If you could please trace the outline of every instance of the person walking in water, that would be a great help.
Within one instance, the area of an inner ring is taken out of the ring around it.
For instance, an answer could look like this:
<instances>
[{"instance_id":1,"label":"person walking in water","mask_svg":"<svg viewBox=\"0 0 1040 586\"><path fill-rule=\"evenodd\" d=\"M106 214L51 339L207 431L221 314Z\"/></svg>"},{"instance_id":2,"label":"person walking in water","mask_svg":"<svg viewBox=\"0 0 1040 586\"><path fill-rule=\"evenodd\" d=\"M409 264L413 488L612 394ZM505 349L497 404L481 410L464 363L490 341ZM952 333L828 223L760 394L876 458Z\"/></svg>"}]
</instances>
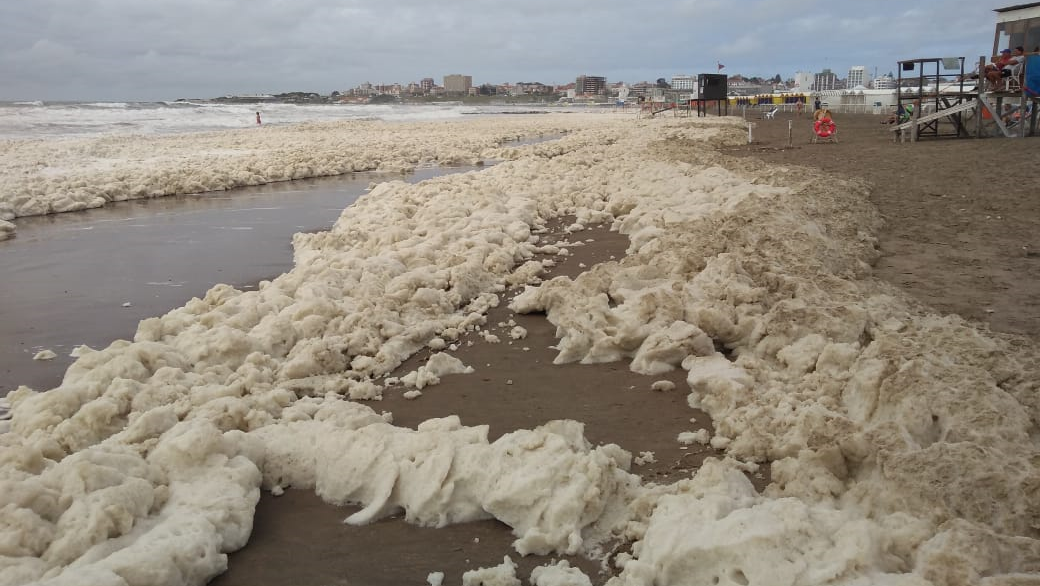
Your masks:
<instances>
[{"instance_id":1,"label":"person walking in water","mask_svg":"<svg viewBox=\"0 0 1040 586\"><path fill-rule=\"evenodd\" d=\"M256 112L256 123L258 126L261 125L261 116L260 112Z\"/></svg>"}]
</instances>

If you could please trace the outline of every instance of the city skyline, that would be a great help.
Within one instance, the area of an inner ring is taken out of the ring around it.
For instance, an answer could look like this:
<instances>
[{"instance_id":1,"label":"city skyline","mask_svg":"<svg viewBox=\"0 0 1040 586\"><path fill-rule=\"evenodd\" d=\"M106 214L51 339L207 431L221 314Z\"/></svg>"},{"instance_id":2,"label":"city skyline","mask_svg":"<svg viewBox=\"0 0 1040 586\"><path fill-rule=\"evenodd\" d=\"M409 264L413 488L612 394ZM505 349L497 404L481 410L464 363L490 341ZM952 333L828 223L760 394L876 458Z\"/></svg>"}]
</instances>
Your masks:
<instances>
[{"instance_id":1,"label":"city skyline","mask_svg":"<svg viewBox=\"0 0 1040 586\"><path fill-rule=\"evenodd\" d=\"M519 4L495 4L466 0L435 6L411 0L387 4L361 0L346 3L327 0L304 0L290 4L274 0L178 1L90 0L71 10L61 0L10 0L0 5L0 15L11 31L0 38L0 100L156 100L238 94L307 91L327 93L364 83L404 83L461 72L472 77L475 85L526 81L557 85L569 83L580 73L631 83L682 74L715 73L717 63L726 64L723 73L766 78L829 68L843 76L852 65L863 65L871 76L892 70L899 59L964 55L970 62L991 50L995 9L1009 3L972 0L923 0L911 6L888 0L874 1L868 14L856 5L809 0L750 0L738 6L719 0L675 0L645 8L617 0L579 0L567 3L533 0Z\"/></svg>"}]
</instances>

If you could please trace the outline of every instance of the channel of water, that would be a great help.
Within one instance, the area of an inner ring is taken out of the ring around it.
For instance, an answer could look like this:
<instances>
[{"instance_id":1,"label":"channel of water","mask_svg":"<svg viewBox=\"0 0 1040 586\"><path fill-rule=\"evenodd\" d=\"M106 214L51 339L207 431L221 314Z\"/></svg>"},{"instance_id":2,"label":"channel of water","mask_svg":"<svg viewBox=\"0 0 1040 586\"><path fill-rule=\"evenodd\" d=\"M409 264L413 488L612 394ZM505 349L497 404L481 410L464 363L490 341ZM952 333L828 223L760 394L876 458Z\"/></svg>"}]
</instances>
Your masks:
<instances>
[{"instance_id":1,"label":"channel of water","mask_svg":"<svg viewBox=\"0 0 1040 586\"><path fill-rule=\"evenodd\" d=\"M279 183L219 192L120 202L87 211L17 219L17 236L0 244L0 397L23 384L41 391L56 387L74 359L68 354L81 343L100 350L116 339L131 339L140 320L160 315L204 293L216 283L227 283L243 290L292 269L291 236L297 232L329 229L346 208L364 194L371 183L398 178L413 183L441 175L478 169L473 167L419 169L409 174L362 173ZM33 360L34 354L47 348L58 355L52 360Z\"/></svg>"}]
</instances>

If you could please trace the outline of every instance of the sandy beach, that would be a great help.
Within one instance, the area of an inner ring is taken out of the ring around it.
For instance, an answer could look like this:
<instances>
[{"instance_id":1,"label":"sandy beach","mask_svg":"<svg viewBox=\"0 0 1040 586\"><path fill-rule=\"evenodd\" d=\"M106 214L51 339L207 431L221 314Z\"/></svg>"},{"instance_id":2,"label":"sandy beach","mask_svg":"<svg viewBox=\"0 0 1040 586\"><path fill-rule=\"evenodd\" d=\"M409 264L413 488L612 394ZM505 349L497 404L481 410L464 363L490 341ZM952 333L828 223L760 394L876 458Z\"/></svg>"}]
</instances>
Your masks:
<instances>
[{"instance_id":1,"label":"sandy beach","mask_svg":"<svg viewBox=\"0 0 1040 586\"><path fill-rule=\"evenodd\" d=\"M870 183L870 199L886 220L880 236L881 259L874 267L875 274L942 313L953 313L986 325L993 331L1040 337L1040 202L1033 185L1039 156L1034 148L1036 138L1021 140L927 139L915 144L895 143L889 126L879 124L879 116L836 114L839 125L839 144L808 144L809 122L788 112L772 120L759 120L752 113L748 119L755 124L752 144L727 149L731 155L751 157L772 164L809 166L835 177L858 177ZM788 147L788 120L797 125L793 147Z\"/></svg>"},{"instance_id":2,"label":"sandy beach","mask_svg":"<svg viewBox=\"0 0 1040 586\"><path fill-rule=\"evenodd\" d=\"M142 322L133 341L83 352L56 390L12 393L13 419L0 441L0 511L9 527L0 583L70 583L87 574L98 583L333 584L421 584L440 571L445 583L610 584L918 584L1007 583L1040 572L1037 446L1040 268L1033 139L894 144L875 116L839 117L839 144L787 144L787 120L756 121L756 141L749 146L740 119L636 119L602 116L543 125L568 134L559 141L511 149L459 147L458 159L501 158L505 162L478 173L378 185L329 231L294 238L296 268L247 292L221 286L167 315ZM992 160L1013 160L994 190ZM414 153L437 142L429 127Z\"/></svg>"}]
</instances>

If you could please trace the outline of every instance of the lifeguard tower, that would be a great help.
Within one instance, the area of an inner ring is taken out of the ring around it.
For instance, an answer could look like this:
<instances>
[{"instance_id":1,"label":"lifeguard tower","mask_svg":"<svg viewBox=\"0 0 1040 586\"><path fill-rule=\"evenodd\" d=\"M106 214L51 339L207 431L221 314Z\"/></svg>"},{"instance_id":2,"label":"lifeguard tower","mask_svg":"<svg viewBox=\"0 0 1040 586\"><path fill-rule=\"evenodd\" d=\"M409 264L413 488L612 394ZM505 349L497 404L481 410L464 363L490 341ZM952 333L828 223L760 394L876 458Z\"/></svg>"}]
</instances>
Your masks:
<instances>
[{"instance_id":1,"label":"lifeguard tower","mask_svg":"<svg viewBox=\"0 0 1040 586\"><path fill-rule=\"evenodd\" d=\"M898 110L902 112L907 104L915 104L911 119L892 127L900 139L914 141L927 136L982 137L986 133L992 134L994 126L999 135L1007 137L1036 136L1040 95L1040 1L995 9L996 21L992 55L1002 50L1022 46L1026 53L1026 63L1019 76L1003 79L995 87L987 83L984 74L987 58L981 56L975 73L966 76L964 58L934 58L899 61L900 80L897 91ZM915 73L904 77L918 80L917 87L903 88L904 72ZM1004 120L1006 105L1019 114L1007 125ZM957 74L956 82L945 82L943 75Z\"/></svg>"}]
</instances>

